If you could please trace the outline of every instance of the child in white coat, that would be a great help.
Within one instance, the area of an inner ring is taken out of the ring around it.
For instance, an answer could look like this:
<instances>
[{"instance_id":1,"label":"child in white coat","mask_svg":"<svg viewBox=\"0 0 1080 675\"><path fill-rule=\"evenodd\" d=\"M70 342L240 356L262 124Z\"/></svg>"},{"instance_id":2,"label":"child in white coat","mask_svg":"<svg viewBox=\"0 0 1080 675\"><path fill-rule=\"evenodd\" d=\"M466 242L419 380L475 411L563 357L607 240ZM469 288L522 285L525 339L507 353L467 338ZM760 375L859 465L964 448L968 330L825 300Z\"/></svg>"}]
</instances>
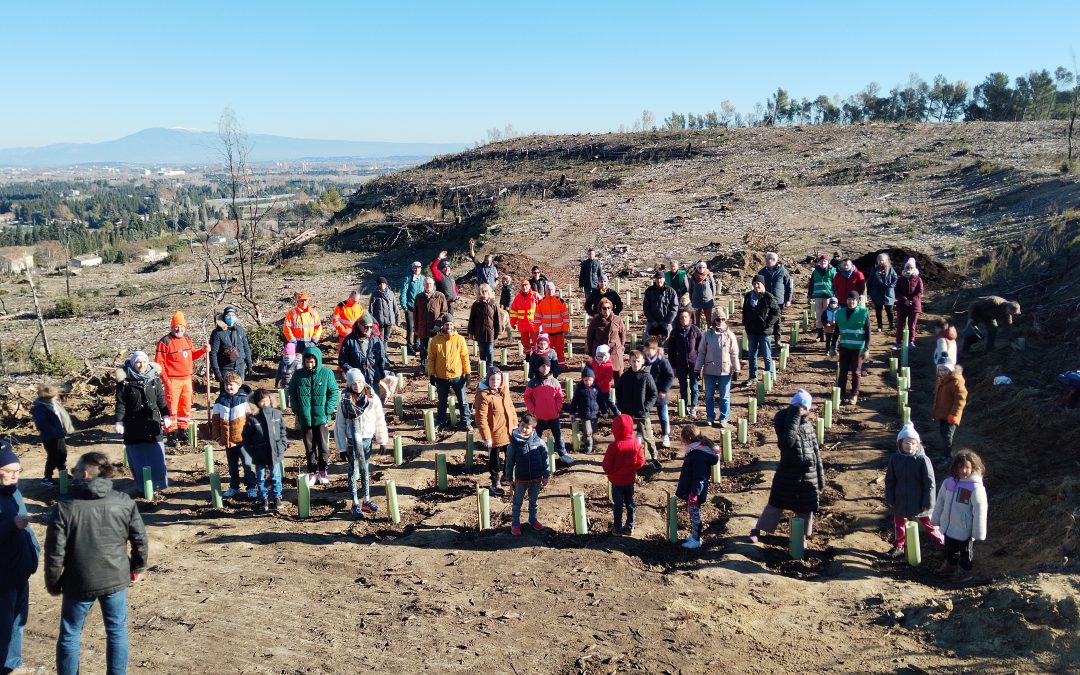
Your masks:
<instances>
[{"instance_id":1,"label":"child in white coat","mask_svg":"<svg viewBox=\"0 0 1080 675\"><path fill-rule=\"evenodd\" d=\"M957 580L962 582L971 580L974 540L985 540L987 527L987 497L982 479L985 469L982 460L976 453L964 450L953 455L948 471L949 475L939 490L931 519L932 524L938 527L945 538L944 550L945 560L937 571L942 574L952 572L959 562L959 566L955 571Z\"/></svg>"},{"instance_id":2,"label":"child in white coat","mask_svg":"<svg viewBox=\"0 0 1080 675\"><path fill-rule=\"evenodd\" d=\"M334 427L335 441L339 451L349 463L348 483L352 498L352 514L355 519L363 519L365 514L372 514L378 511L378 506L370 500L370 481L369 462L372 451L373 441L378 441L381 452L385 452L388 436L383 407L378 395L366 382L362 372L356 368L346 371L346 387L338 407ZM363 497L359 500L356 480L359 475Z\"/></svg>"}]
</instances>

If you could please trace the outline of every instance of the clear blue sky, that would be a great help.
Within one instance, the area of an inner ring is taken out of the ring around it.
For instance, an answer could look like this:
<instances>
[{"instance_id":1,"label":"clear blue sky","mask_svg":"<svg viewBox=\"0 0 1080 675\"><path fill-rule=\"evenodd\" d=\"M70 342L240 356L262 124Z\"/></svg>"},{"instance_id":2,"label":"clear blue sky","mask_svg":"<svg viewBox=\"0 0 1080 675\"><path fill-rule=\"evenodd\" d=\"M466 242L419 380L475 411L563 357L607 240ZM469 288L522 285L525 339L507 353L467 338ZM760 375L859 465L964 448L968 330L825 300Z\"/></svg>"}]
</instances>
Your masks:
<instances>
[{"instance_id":1,"label":"clear blue sky","mask_svg":"<svg viewBox=\"0 0 1080 675\"><path fill-rule=\"evenodd\" d=\"M219 0L74 2L4 0L0 59L5 102L0 108L0 147L109 140L152 126L214 129L224 107L233 107L249 131L311 138L468 143L482 139L487 128L511 125L524 132L608 131L631 123L647 108L660 120L673 110L705 112L730 99L744 113L781 85L796 97L853 93L875 80L886 90L916 72L929 82L937 73L976 84L994 70L1014 77L1030 70L1071 65L1070 48L1079 51L1080 1L804 2L712 2L491 1L300 2Z\"/></svg>"}]
</instances>

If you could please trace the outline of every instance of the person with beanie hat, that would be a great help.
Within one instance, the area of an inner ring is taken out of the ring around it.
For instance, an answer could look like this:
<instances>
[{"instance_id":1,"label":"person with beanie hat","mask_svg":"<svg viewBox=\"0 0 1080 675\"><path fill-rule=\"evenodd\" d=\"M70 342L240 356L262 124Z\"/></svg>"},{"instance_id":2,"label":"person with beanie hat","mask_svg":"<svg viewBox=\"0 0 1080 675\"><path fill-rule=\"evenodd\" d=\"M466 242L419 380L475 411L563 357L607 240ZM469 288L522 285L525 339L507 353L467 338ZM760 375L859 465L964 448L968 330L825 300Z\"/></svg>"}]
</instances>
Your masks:
<instances>
[{"instance_id":1,"label":"person with beanie hat","mask_svg":"<svg viewBox=\"0 0 1080 675\"><path fill-rule=\"evenodd\" d=\"M920 437L914 425L908 422L897 435L897 451L890 456L885 478L885 505L893 510L894 534L894 544L887 554L888 558L897 559L905 554L907 520L915 517L939 547L944 547L944 539L939 530L931 523L930 514L935 502L935 472L931 461L925 454Z\"/></svg>"},{"instance_id":2,"label":"person with beanie hat","mask_svg":"<svg viewBox=\"0 0 1080 675\"><path fill-rule=\"evenodd\" d=\"M642 443L634 434L635 427L633 419L629 415L621 414L615 417L612 424L614 440L607 447L602 462L602 468L611 486L613 517L613 535L633 536L635 522L634 491L637 471L645 466L645 457ZM626 521L624 527L623 520L624 507L626 512Z\"/></svg>"},{"instance_id":3,"label":"person with beanie hat","mask_svg":"<svg viewBox=\"0 0 1080 675\"><path fill-rule=\"evenodd\" d=\"M454 304L458 299L458 286L452 272L448 256L448 251L442 249L435 260L431 262L429 267L433 278L439 291L446 297L448 305L448 311L452 310Z\"/></svg>"},{"instance_id":4,"label":"person with beanie hat","mask_svg":"<svg viewBox=\"0 0 1080 675\"><path fill-rule=\"evenodd\" d=\"M908 348L916 348L917 321L922 309L922 300L925 290L925 286L914 258L908 258L897 282L895 291L897 320L896 325L896 336L893 350L902 349L903 332L906 327L908 331Z\"/></svg>"},{"instance_id":5,"label":"person with beanie hat","mask_svg":"<svg viewBox=\"0 0 1080 675\"><path fill-rule=\"evenodd\" d=\"M551 346L551 339L547 333L542 330L536 336L534 349L527 357L527 361L529 368L529 373L534 373L541 362L548 362L551 375L557 378L560 374L561 370L558 354Z\"/></svg>"},{"instance_id":6,"label":"person with beanie hat","mask_svg":"<svg viewBox=\"0 0 1080 675\"><path fill-rule=\"evenodd\" d=\"M936 330L936 342L932 360L935 366L942 365L956 366L957 362L957 332L954 326L951 325L947 319L939 319L934 322L934 326Z\"/></svg>"},{"instance_id":7,"label":"person with beanie hat","mask_svg":"<svg viewBox=\"0 0 1080 675\"><path fill-rule=\"evenodd\" d=\"M359 369L364 375L366 381L378 391L379 384L387 377L386 369L387 363L385 340L375 335L374 317L368 312L358 319L349 335L342 343L339 349L338 364L342 372L352 368Z\"/></svg>"},{"instance_id":8,"label":"person with beanie hat","mask_svg":"<svg viewBox=\"0 0 1080 675\"><path fill-rule=\"evenodd\" d=\"M0 671L7 673L20 669L22 665L22 645L25 625L28 621L30 588L29 579L36 571L40 557L40 545L30 525L30 518L18 485L21 469L20 461L8 441L0 440L0 660Z\"/></svg>"},{"instance_id":9,"label":"person with beanie hat","mask_svg":"<svg viewBox=\"0 0 1080 675\"><path fill-rule=\"evenodd\" d=\"M866 291L866 282L865 277L850 258L844 258L832 281L833 295L838 298L846 298L851 291L855 291L860 298L860 305L866 306L861 300Z\"/></svg>"},{"instance_id":10,"label":"person with beanie hat","mask_svg":"<svg viewBox=\"0 0 1080 675\"><path fill-rule=\"evenodd\" d=\"M498 366L493 365L489 371L485 380L479 383L474 399L473 411L478 436L488 452L488 468L491 485L490 493L495 496L502 496L506 493L502 485L501 459L510 443L510 435L517 426L518 418L510 391L510 381L508 375L504 374Z\"/></svg>"},{"instance_id":11,"label":"person with beanie hat","mask_svg":"<svg viewBox=\"0 0 1080 675\"><path fill-rule=\"evenodd\" d=\"M780 452L780 459L773 478L768 501L749 537L751 543L757 543L762 533L770 533L775 530L785 511L794 511L797 516L804 519L806 538L810 537L813 531L814 513L818 512L820 491L825 488L824 471L815 429L807 418L813 403L811 395L806 390L800 389L794 395L789 406L779 411L774 418L774 427Z\"/></svg>"},{"instance_id":12,"label":"person with beanie hat","mask_svg":"<svg viewBox=\"0 0 1080 675\"><path fill-rule=\"evenodd\" d=\"M834 297L829 297L827 303L826 308L819 318L819 322L823 329L825 337L825 346L827 356L838 356L838 351L837 346L839 339L839 332L836 326L836 316L839 311L839 303L838 299Z\"/></svg>"},{"instance_id":13,"label":"person with beanie hat","mask_svg":"<svg viewBox=\"0 0 1080 675\"><path fill-rule=\"evenodd\" d=\"M952 454L954 435L961 421L968 395L962 367L944 362L937 366L937 377L933 407L933 417L939 424L939 428L943 441L946 458Z\"/></svg>"},{"instance_id":14,"label":"person with beanie hat","mask_svg":"<svg viewBox=\"0 0 1080 675\"><path fill-rule=\"evenodd\" d=\"M391 336L392 328L398 324L400 320L397 303L385 277L378 277L376 288L372 293L369 299L368 311L375 323L379 325L380 335L384 343L388 343Z\"/></svg>"},{"instance_id":15,"label":"person with beanie hat","mask_svg":"<svg viewBox=\"0 0 1080 675\"><path fill-rule=\"evenodd\" d=\"M597 391L597 402L600 412L614 416L621 414L612 394L616 374L610 354L610 348L606 343L596 346L595 355L587 364L594 377L594 386Z\"/></svg>"},{"instance_id":16,"label":"person with beanie hat","mask_svg":"<svg viewBox=\"0 0 1080 675\"><path fill-rule=\"evenodd\" d=\"M862 375L863 361L868 352L871 338L869 312L866 307L860 305L860 295L855 289L848 292L845 307L836 312L835 316L839 356L839 373L838 382L844 404L857 405ZM851 393L849 398L847 386L849 373L851 381Z\"/></svg>"},{"instance_id":17,"label":"person with beanie hat","mask_svg":"<svg viewBox=\"0 0 1080 675\"><path fill-rule=\"evenodd\" d=\"M137 481L141 481L143 467L150 467L155 490L161 490L168 486L167 470L162 432L172 425L163 385L160 378L161 366L156 362L151 363L147 354L137 350L113 373L117 382L115 392L115 432L122 437L132 476Z\"/></svg>"},{"instance_id":18,"label":"person with beanie hat","mask_svg":"<svg viewBox=\"0 0 1080 675\"><path fill-rule=\"evenodd\" d=\"M653 283L643 294L643 311L646 325L645 338L655 335L665 340L669 337L679 308L679 301L677 292L666 284L664 272L658 270L654 273Z\"/></svg>"},{"instance_id":19,"label":"person with beanie hat","mask_svg":"<svg viewBox=\"0 0 1080 675\"><path fill-rule=\"evenodd\" d=\"M586 454L592 454L594 446L593 436L595 429L595 424L599 416L600 408L600 397L599 392L595 385L596 380L594 370L587 364L582 367L580 378L569 407L569 414L572 425L576 418L580 425L581 447Z\"/></svg>"},{"instance_id":20,"label":"person with beanie hat","mask_svg":"<svg viewBox=\"0 0 1080 675\"><path fill-rule=\"evenodd\" d=\"M238 322L236 308L226 305L209 338L210 352L210 366L219 384L223 385L225 376L232 372L237 373L242 381L253 368L252 352L246 331Z\"/></svg>"},{"instance_id":21,"label":"person with beanie hat","mask_svg":"<svg viewBox=\"0 0 1080 675\"><path fill-rule=\"evenodd\" d=\"M780 307L776 298L766 291L763 277L758 275L753 278L752 290L744 296L742 311L743 328L747 336L749 369L748 386L756 386L759 354L764 360L765 371L773 371L770 337L780 316Z\"/></svg>"},{"instance_id":22,"label":"person with beanie hat","mask_svg":"<svg viewBox=\"0 0 1080 675\"><path fill-rule=\"evenodd\" d=\"M373 442L377 441L381 452L385 452L388 441L388 436L384 410L378 394L365 379L363 373L357 369L350 369L345 372L346 386L338 406L334 427L334 436L338 451L348 462L347 481L352 500L352 516L358 520L378 511L378 507L370 500L370 471L369 464L373 449ZM362 500L357 490L356 477L359 473L362 492Z\"/></svg>"},{"instance_id":23,"label":"person with beanie hat","mask_svg":"<svg viewBox=\"0 0 1080 675\"><path fill-rule=\"evenodd\" d=\"M310 345L304 351L301 358L301 365L292 376L287 393L289 404L302 437L306 455L308 487L330 484L327 468L329 459L329 432L328 425L338 405L340 394L333 371L322 365L322 352L316 345Z\"/></svg>"},{"instance_id":24,"label":"person with beanie hat","mask_svg":"<svg viewBox=\"0 0 1080 675\"><path fill-rule=\"evenodd\" d=\"M294 372L297 368L299 359L297 358L295 342L287 342L283 347L275 376L274 385L276 389L287 388Z\"/></svg>"},{"instance_id":25,"label":"person with beanie hat","mask_svg":"<svg viewBox=\"0 0 1080 675\"><path fill-rule=\"evenodd\" d=\"M817 259L809 279L807 293L807 301L814 304L814 314L816 318L818 331L817 336L817 341L824 341L825 337L823 326L820 322L821 313L825 310L828 298L835 297L833 289L833 281L838 270L830 264L827 255L820 254Z\"/></svg>"},{"instance_id":26,"label":"person with beanie hat","mask_svg":"<svg viewBox=\"0 0 1080 675\"><path fill-rule=\"evenodd\" d=\"M186 334L187 323L183 311L178 311L172 316L170 333L158 340L155 358L155 362L161 366L161 378L169 411L170 424L166 426L167 442L170 447L174 447L184 437L191 422L191 408L193 401L193 389L192 378L195 360L201 358L210 351L210 345L206 344L196 350L192 341Z\"/></svg>"},{"instance_id":27,"label":"person with beanie hat","mask_svg":"<svg viewBox=\"0 0 1080 675\"><path fill-rule=\"evenodd\" d=\"M41 440L46 452L46 460L41 487L53 487L57 484L53 481L54 470L65 471L67 454L66 437L75 431L69 414L60 401L58 389L54 386L42 384L38 388L38 397L33 403L31 412Z\"/></svg>"}]
</instances>

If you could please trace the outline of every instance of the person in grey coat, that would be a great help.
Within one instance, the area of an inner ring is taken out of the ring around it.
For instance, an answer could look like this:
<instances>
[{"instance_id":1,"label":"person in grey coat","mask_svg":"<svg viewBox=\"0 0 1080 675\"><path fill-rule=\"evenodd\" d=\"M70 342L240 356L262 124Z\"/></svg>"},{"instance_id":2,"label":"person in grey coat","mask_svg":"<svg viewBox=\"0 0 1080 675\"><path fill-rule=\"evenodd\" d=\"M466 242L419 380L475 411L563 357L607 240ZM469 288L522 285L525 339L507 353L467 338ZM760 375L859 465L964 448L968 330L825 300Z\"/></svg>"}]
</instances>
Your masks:
<instances>
[{"instance_id":1,"label":"person in grey coat","mask_svg":"<svg viewBox=\"0 0 1080 675\"><path fill-rule=\"evenodd\" d=\"M907 519L916 519L927 531L938 547L944 547L944 537L932 523L930 518L935 501L935 473L931 460L925 454L920 437L913 424L908 422L897 435L897 451L890 456L885 478L885 504L893 510L894 531L894 545L887 554L889 558L898 558L905 554Z\"/></svg>"},{"instance_id":2,"label":"person in grey coat","mask_svg":"<svg viewBox=\"0 0 1080 675\"><path fill-rule=\"evenodd\" d=\"M230 372L237 372L243 380L253 367L252 352L245 330L237 321L237 311L233 306L226 306L209 338L210 350L210 365L220 385L226 375Z\"/></svg>"},{"instance_id":3,"label":"person in grey coat","mask_svg":"<svg viewBox=\"0 0 1080 675\"><path fill-rule=\"evenodd\" d=\"M393 293L389 288L387 279L383 277L378 277L376 290L370 295L368 310L373 320L379 324L380 332L383 342L387 345L391 334L392 327L398 324L399 320L398 306L395 300Z\"/></svg>"},{"instance_id":4,"label":"person in grey coat","mask_svg":"<svg viewBox=\"0 0 1080 675\"><path fill-rule=\"evenodd\" d=\"M600 262L596 257L596 251L592 248L588 248L586 259L582 261L580 266L578 286L582 291L583 297L587 300L600 286L600 281L603 274L602 266Z\"/></svg>"},{"instance_id":5,"label":"person in grey coat","mask_svg":"<svg viewBox=\"0 0 1080 675\"><path fill-rule=\"evenodd\" d=\"M875 310L877 326L877 333L882 331L882 317L883 311L887 316L890 333L894 330L894 316L895 290L898 278L897 274L887 253L880 253L877 257L877 264L873 271L868 275L867 290Z\"/></svg>"},{"instance_id":6,"label":"person in grey coat","mask_svg":"<svg viewBox=\"0 0 1080 675\"><path fill-rule=\"evenodd\" d=\"M690 305L694 312L694 323L700 326L705 322L710 321L715 304L715 297L720 290L716 280L704 261L699 261L687 277L687 282L689 287Z\"/></svg>"},{"instance_id":7,"label":"person in grey coat","mask_svg":"<svg viewBox=\"0 0 1080 675\"><path fill-rule=\"evenodd\" d=\"M781 336L784 308L791 307L792 293L792 283L789 271L778 259L778 254L770 251L765 255L766 265L757 273L765 280L765 288L777 301L780 311L779 317L773 327L774 347L779 350L781 343Z\"/></svg>"}]
</instances>

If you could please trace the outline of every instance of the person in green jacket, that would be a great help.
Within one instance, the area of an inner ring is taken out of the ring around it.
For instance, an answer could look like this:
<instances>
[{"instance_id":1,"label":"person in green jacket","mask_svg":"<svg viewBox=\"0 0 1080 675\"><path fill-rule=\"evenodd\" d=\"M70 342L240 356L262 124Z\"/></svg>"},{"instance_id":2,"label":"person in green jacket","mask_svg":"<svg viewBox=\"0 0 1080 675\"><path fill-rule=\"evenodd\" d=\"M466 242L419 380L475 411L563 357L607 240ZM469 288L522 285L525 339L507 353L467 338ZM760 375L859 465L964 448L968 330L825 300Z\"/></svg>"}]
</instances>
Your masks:
<instances>
[{"instance_id":1,"label":"person in green jacket","mask_svg":"<svg viewBox=\"0 0 1080 675\"><path fill-rule=\"evenodd\" d=\"M814 306L813 310L817 326L817 342L825 341L824 327L821 321L821 315L825 311L829 297L833 297L832 281L837 272L837 268L831 265L827 256L823 253L817 259L809 280L807 295L808 303L812 302Z\"/></svg>"},{"instance_id":2,"label":"person in green jacket","mask_svg":"<svg viewBox=\"0 0 1080 675\"><path fill-rule=\"evenodd\" d=\"M839 350L839 373L838 382L844 404L857 405L858 400L863 362L869 348L870 340L870 322L868 309L860 305L860 293L853 289L849 293L846 299L846 307L837 311L835 316L836 328L839 334L838 344ZM851 393L848 397L847 383L849 372L851 377Z\"/></svg>"},{"instance_id":3,"label":"person in green jacket","mask_svg":"<svg viewBox=\"0 0 1080 675\"><path fill-rule=\"evenodd\" d=\"M678 298L689 293L689 288L686 269L682 269L677 260L670 260L669 268L665 273L665 277L666 285L674 289Z\"/></svg>"},{"instance_id":4,"label":"person in green jacket","mask_svg":"<svg viewBox=\"0 0 1080 675\"><path fill-rule=\"evenodd\" d=\"M339 401L339 391L332 371L322 365L322 355L317 346L308 346L303 353L303 367L295 372L289 384L288 399L303 435L308 471L307 479L309 486L328 484L327 465L329 457L329 431L327 426L335 411Z\"/></svg>"}]
</instances>

